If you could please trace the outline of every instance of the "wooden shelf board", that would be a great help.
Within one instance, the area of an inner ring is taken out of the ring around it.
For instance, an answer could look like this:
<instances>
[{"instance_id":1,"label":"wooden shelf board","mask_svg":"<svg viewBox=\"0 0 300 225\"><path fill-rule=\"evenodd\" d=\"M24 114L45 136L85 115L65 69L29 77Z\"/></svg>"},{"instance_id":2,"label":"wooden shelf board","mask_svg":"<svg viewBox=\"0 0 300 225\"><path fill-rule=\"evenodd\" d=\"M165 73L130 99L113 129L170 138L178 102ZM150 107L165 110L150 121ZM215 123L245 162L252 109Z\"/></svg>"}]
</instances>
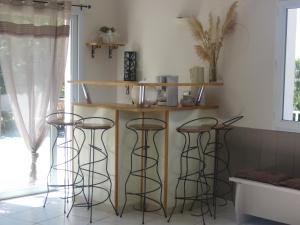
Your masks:
<instances>
[{"instance_id":1,"label":"wooden shelf board","mask_svg":"<svg viewBox=\"0 0 300 225\"><path fill-rule=\"evenodd\" d=\"M104 80L99 81L97 80L71 80L67 82L73 84L83 84L94 85L111 86L134 86L138 84L138 82L130 81L122 81Z\"/></svg>"},{"instance_id":2,"label":"wooden shelf board","mask_svg":"<svg viewBox=\"0 0 300 225\"><path fill-rule=\"evenodd\" d=\"M112 86L150 86L155 87L164 86L168 86L187 87L199 87L203 86L208 87L216 87L223 86L223 83L219 82L205 83L142 83L131 81L124 81L106 80L72 80L67 82L74 84L86 84L93 85Z\"/></svg>"},{"instance_id":3,"label":"wooden shelf board","mask_svg":"<svg viewBox=\"0 0 300 225\"><path fill-rule=\"evenodd\" d=\"M94 103L90 104L84 103L73 103L74 106L78 106L99 108L103 108L117 110L123 111L138 112L155 112L176 111L188 110L201 109L216 109L219 107L216 105L203 105L187 106L183 106L179 105L175 107L165 106L158 106L154 105L150 107L143 107L131 104L119 103Z\"/></svg>"},{"instance_id":4,"label":"wooden shelf board","mask_svg":"<svg viewBox=\"0 0 300 225\"><path fill-rule=\"evenodd\" d=\"M125 44L117 43L101 43L93 42L90 42L86 43L87 46L97 48L105 47L118 48L120 46L125 46Z\"/></svg>"}]
</instances>

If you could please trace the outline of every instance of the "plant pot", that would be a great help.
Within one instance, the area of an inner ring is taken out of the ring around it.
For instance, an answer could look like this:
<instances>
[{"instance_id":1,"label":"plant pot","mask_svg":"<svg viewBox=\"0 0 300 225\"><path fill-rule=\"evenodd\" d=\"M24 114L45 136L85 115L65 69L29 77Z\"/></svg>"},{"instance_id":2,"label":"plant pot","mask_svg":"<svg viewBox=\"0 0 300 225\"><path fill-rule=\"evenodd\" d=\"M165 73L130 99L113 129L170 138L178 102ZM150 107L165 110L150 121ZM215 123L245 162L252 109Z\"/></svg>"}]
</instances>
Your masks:
<instances>
[{"instance_id":1,"label":"plant pot","mask_svg":"<svg viewBox=\"0 0 300 225\"><path fill-rule=\"evenodd\" d=\"M103 42L108 44L117 43L119 35L115 32L112 32L110 31L108 32L104 34L103 34L102 38Z\"/></svg>"}]
</instances>

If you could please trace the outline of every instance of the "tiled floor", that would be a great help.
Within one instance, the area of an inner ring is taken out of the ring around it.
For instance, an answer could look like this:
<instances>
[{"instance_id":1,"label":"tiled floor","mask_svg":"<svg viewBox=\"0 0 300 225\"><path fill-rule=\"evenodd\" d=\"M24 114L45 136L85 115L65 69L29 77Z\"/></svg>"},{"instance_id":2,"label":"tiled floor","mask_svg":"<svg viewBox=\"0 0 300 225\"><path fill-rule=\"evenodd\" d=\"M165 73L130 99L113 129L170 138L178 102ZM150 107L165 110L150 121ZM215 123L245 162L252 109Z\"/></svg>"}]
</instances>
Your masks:
<instances>
[{"instance_id":1,"label":"tiled floor","mask_svg":"<svg viewBox=\"0 0 300 225\"><path fill-rule=\"evenodd\" d=\"M9 200L0 202L0 225L89 225L89 211L85 208L74 208L67 219L63 212L63 201L56 197L50 197L45 208L42 207L44 198L44 195L39 195L28 197ZM115 215L110 207L98 206L94 209L93 225L141 225L141 213L134 211L125 211L122 218ZM147 213L145 219L145 225L198 225L202 224L202 219L199 217L191 216L189 211L183 214L178 213L173 216L171 222L167 223L166 219L159 214ZM229 205L218 209L218 215L216 220L214 220L208 216L206 216L206 225L234 225L235 224L233 205ZM256 218L251 218L245 225L280 225L277 223Z\"/></svg>"}]
</instances>

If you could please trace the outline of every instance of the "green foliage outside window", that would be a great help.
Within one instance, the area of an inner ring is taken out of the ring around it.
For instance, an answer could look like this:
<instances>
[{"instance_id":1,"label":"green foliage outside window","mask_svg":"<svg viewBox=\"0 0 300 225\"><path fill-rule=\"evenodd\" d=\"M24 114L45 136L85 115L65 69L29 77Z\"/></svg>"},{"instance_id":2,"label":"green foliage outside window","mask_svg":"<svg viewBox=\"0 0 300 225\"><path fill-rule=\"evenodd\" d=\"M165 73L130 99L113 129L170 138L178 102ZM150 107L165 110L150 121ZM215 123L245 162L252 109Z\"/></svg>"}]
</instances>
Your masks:
<instances>
[{"instance_id":1,"label":"green foliage outside window","mask_svg":"<svg viewBox=\"0 0 300 225\"><path fill-rule=\"evenodd\" d=\"M6 94L6 90L3 77L2 75L2 71L0 66L0 93L1 95ZM65 89L64 85L63 85L60 91L59 96L60 98L64 98L65 94Z\"/></svg>"},{"instance_id":2,"label":"green foliage outside window","mask_svg":"<svg viewBox=\"0 0 300 225\"><path fill-rule=\"evenodd\" d=\"M63 84L60 91L59 96L59 98L64 98L65 96L65 85Z\"/></svg>"},{"instance_id":3,"label":"green foliage outside window","mask_svg":"<svg viewBox=\"0 0 300 225\"><path fill-rule=\"evenodd\" d=\"M294 93L294 99L293 103L294 107L294 110L299 111L300 111L300 58L296 60L295 65L295 81L294 86L295 84Z\"/></svg>"},{"instance_id":4,"label":"green foliage outside window","mask_svg":"<svg viewBox=\"0 0 300 225\"><path fill-rule=\"evenodd\" d=\"M6 94L6 91L4 81L2 74L2 71L0 66L0 94Z\"/></svg>"}]
</instances>

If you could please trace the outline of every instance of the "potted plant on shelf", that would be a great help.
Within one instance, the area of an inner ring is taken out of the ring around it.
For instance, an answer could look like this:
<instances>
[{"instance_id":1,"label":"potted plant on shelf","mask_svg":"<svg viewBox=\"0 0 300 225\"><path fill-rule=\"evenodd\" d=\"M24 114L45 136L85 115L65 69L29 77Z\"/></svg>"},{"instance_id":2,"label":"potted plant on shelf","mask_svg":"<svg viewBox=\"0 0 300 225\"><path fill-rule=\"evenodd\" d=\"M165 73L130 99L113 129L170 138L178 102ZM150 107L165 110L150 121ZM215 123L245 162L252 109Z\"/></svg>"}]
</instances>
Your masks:
<instances>
[{"instance_id":1,"label":"potted plant on shelf","mask_svg":"<svg viewBox=\"0 0 300 225\"><path fill-rule=\"evenodd\" d=\"M224 22L221 27L221 21L219 16L215 19L212 15L212 13L209 13L209 24L208 29L205 30L201 22L197 18L193 17L189 18L188 21L194 36L198 43L195 47L198 56L209 63L209 81L213 82L217 81L217 64L219 57L220 51L223 46L223 42L224 38L233 32L235 28L237 15L236 10L238 3L236 0L231 6L228 11Z\"/></svg>"},{"instance_id":2,"label":"potted plant on shelf","mask_svg":"<svg viewBox=\"0 0 300 225\"><path fill-rule=\"evenodd\" d=\"M115 28L113 27L103 26L99 29L101 40L102 38L103 43L105 43L110 44L115 43L117 42L118 34L117 35Z\"/></svg>"}]
</instances>

